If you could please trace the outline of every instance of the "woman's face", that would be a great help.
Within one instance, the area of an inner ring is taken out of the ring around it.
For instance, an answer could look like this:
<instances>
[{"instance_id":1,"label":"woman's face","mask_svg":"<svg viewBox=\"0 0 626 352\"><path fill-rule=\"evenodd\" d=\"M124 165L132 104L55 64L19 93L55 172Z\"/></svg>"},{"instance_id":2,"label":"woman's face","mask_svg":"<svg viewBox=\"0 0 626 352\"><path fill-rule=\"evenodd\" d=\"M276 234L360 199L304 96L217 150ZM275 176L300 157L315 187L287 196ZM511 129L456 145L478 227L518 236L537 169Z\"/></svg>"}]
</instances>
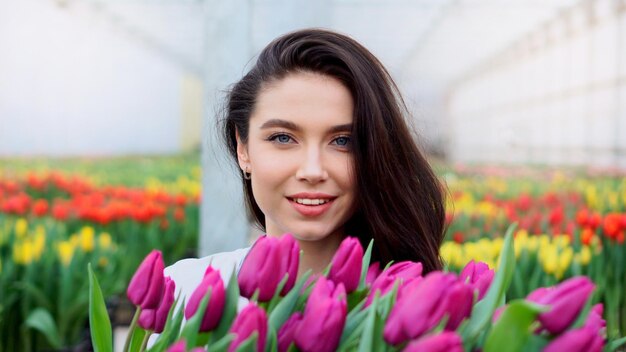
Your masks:
<instances>
[{"instance_id":1,"label":"woman's face","mask_svg":"<svg viewBox=\"0 0 626 352\"><path fill-rule=\"evenodd\" d=\"M245 145L238 139L238 156L241 170L251 172L251 181L254 198L265 216L266 230L269 235L278 236L290 232L301 241L338 241L343 235L343 226L352 214L355 201L355 181L353 173L353 158L350 133L353 117L353 101L349 90L333 77L304 72L291 74L280 80L265 86L260 92L249 123L249 138Z\"/></svg>"}]
</instances>

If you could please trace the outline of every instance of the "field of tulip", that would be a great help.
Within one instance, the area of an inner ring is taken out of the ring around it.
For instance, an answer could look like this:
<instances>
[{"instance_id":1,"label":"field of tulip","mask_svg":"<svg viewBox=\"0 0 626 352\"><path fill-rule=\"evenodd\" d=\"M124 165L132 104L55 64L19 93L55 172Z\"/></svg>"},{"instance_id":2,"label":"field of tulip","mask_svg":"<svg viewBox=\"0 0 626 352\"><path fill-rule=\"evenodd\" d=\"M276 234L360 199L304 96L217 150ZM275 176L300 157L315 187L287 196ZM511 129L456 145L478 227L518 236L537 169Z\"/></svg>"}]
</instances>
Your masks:
<instances>
[{"instance_id":1,"label":"field of tulip","mask_svg":"<svg viewBox=\"0 0 626 352\"><path fill-rule=\"evenodd\" d=\"M0 163L0 345L5 351L55 349L74 346L85 340L88 314L88 282L86 274L87 263L91 263L101 279L101 287L111 305L118 301L115 297L123 293L136 267L147 253L154 249L162 250L168 265L183 257L196 255L200 193L198 158L194 158L188 156L173 158L145 158L90 161L60 161L53 170L47 161L29 164L18 160Z\"/></svg>"},{"instance_id":2,"label":"field of tulip","mask_svg":"<svg viewBox=\"0 0 626 352\"><path fill-rule=\"evenodd\" d=\"M520 225L515 237L515 252L518 263L506 297L513 299L523 297L539 287L557 283L578 275L587 275L598 286L594 294L594 302L604 302L608 336L614 337L626 335L626 246L624 239L626 228L626 177L622 174L592 174L588 172L560 171L529 169L492 169L463 169L459 172L442 172L450 191L450 203L448 207L449 226L446 241L440 250L450 269L457 272L470 260L482 261L494 266L502 244L502 235L509 224L516 222Z\"/></svg>"}]
</instances>

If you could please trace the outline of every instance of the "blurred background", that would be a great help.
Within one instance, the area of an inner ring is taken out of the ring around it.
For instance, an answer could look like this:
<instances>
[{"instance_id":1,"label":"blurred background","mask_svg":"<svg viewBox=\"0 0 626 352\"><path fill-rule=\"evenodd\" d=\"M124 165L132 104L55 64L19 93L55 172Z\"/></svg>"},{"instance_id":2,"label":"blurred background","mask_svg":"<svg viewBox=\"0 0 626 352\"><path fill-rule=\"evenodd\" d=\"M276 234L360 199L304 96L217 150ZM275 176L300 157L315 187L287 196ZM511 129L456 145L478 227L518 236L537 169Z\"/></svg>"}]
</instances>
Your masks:
<instances>
[{"instance_id":1,"label":"blurred background","mask_svg":"<svg viewBox=\"0 0 626 352\"><path fill-rule=\"evenodd\" d=\"M497 240L508 224L517 221L526 235L549 236L540 243L554 251L540 254L536 243L529 245L534 271L517 275L538 275L535 283L519 283L514 294L520 296L534 285L543 285L579 273L600 275L611 260L624 260L626 180L626 0L291 0L0 0L0 282L18 282L0 289L0 313L25 323L18 334L0 318L0 344L22 348L76 346L82 335L85 314L69 318L57 304L85 287L84 264L97 261L100 271L119 278L103 285L115 314L116 300L141 258L153 247L165 251L167 265L186 256L201 256L245 246L257 231L250 226L243 209L238 169L225 155L215 129L225 91L249 69L260 50L277 36L302 27L324 27L348 34L366 46L386 65L405 96L420 143L450 191L447 240L443 254L454 270L466 259L498 254ZM609 323L615 331L626 331L626 297L611 302L618 315ZM28 323L31 314L48 314L57 326L52 332ZM621 290L626 279L620 271L609 274L617 283L610 289ZM45 276L71 277L55 290ZM602 248L617 248L615 253L594 267L592 258L606 258ZM45 262L52 271L46 274L32 268ZM80 313L85 302L79 301L74 309ZM24 303L24 292L33 294Z\"/></svg>"}]
</instances>

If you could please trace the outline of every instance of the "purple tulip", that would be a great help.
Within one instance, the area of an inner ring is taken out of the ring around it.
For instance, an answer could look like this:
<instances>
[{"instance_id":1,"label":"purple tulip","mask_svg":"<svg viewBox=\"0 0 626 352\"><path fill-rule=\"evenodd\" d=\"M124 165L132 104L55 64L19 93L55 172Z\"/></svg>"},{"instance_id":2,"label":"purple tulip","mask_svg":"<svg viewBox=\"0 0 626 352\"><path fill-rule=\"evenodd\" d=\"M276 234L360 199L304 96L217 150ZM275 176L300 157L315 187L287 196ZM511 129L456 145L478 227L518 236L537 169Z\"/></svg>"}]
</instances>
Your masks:
<instances>
[{"instance_id":1,"label":"purple tulip","mask_svg":"<svg viewBox=\"0 0 626 352\"><path fill-rule=\"evenodd\" d=\"M449 288L448 293L448 303L447 312L449 315L445 328L445 330L451 331L456 330L463 320L470 316L473 305L474 295L474 289L470 286L460 281L458 281Z\"/></svg>"},{"instance_id":2,"label":"purple tulip","mask_svg":"<svg viewBox=\"0 0 626 352\"><path fill-rule=\"evenodd\" d=\"M555 287L543 290L539 290L528 295L527 300L540 304L550 306L550 310L539 315L539 320L544 328L553 334L559 334L566 330L574 321L577 318L594 289L594 285L589 278L582 276L577 276L564 281Z\"/></svg>"},{"instance_id":3,"label":"purple tulip","mask_svg":"<svg viewBox=\"0 0 626 352\"><path fill-rule=\"evenodd\" d=\"M457 281L454 274L447 274L440 272L432 272L423 279L416 283L411 283L402 288L403 293L399 295L395 305L392 309L385 325L383 333L385 341L393 345L396 345L410 339L414 339L429 331L438 324L447 311L449 304L449 298L448 289Z\"/></svg>"},{"instance_id":4,"label":"purple tulip","mask_svg":"<svg viewBox=\"0 0 626 352\"><path fill-rule=\"evenodd\" d=\"M268 327L267 315L263 309L251 302L237 315L229 331L231 333L235 334L236 336L229 347L228 352L236 351L240 344L247 340L254 332L257 332L257 351L264 351L267 337Z\"/></svg>"},{"instance_id":5,"label":"purple tulip","mask_svg":"<svg viewBox=\"0 0 626 352\"><path fill-rule=\"evenodd\" d=\"M462 352L464 351L461 338L456 332L443 332L436 335L426 336L412 342L407 345L403 352Z\"/></svg>"},{"instance_id":6,"label":"purple tulip","mask_svg":"<svg viewBox=\"0 0 626 352\"><path fill-rule=\"evenodd\" d=\"M140 312L140 315L138 321L138 325L142 328L146 330L153 330L155 321L156 309L145 309Z\"/></svg>"},{"instance_id":7,"label":"purple tulip","mask_svg":"<svg viewBox=\"0 0 626 352\"><path fill-rule=\"evenodd\" d=\"M295 330L294 337L295 343L299 350L304 352L313 351L325 352L328 351L333 351L337 348L345 324L347 312L346 292L342 283L335 285L332 281L328 280L324 277L320 277L316 283L307 302L304 313L301 320Z\"/></svg>"},{"instance_id":8,"label":"purple tulip","mask_svg":"<svg viewBox=\"0 0 626 352\"><path fill-rule=\"evenodd\" d=\"M584 327L568 331L557 337L553 340L544 348L543 352L560 352L564 351L573 352L598 352L602 351L604 344L604 340L597 330L591 327L585 326Z\"/></svg>"},{"instance_id":9,"label":"purple tulip","mask_svg":"<svg viewBox=\"0 0 626 352\"><path fill-rule=\"evenodd\" d=\"M347 293L350 293L357 289L360 281L363 257L363 249L358 239L353 237L346 237L341 243L331 262L331 266L328 278L336 283L343 283Z\"/></svg>"},{"instance_id":10,"label":"purple tulip","mask_svg":"<svg viewBox=\"0 0 626 352\"><path fill-rule=\"evenodd\" d=\"M495 310L492 317L492 324L495 324L500 317L504 311L508 306L506 305L496 308Z\"/></svg>"},{"instance_id":11,"label":"purple tulip","mask_svg":"<svg viewBox=\"0 0 626 352\"><path fill-rule=\"evenodd\" d=\"M606 322L603 318L603 303L599 303L594 305L590 311L586 321L584 325L597 329L599 331L606 327Z\"/></svg>"},{"instance_id":12,"label":"purple tulip","mask_svg":"<svg viewBox=\"0 0 626 352\"><path fill-rule=\"evenodd\" d=\"M371 287L376 278L380 275L381 271L379 262L375 262L369 266L366 277L366 285L370 287Z\"/></svg>"},{"instance_id":13,"label":"purple tulip","mask_svg":"<svg viewBox=\"0 0 626 352\"><path fill-rule=\"evenodd\" d=\"M381 273L373 282L367 299L365 305L365 307L369 306L373 300L376 292L380 292L380 296L382 296L389 292L393 287L396 281L398 280L400 285L401 286L413 280L420 279L423 269L422 263L417 262L403 261L392 265Z\"/></svg>"},{"instance_id":14,"label":"purple tulip","mask_svg":"<svg viewBox=\"0 0 626 352\"><path fill-rule=\"evenodd\" d=\"M224 284L219 271L210 266L206 270L205 275L198 287L193 292L185 308L185 318L190 319L197 311L203 298L206 296L208 290L211 290L209 301L201 322L200 331L205 332L212 330L217 326L221 319L225 303L226 295Z\"/></svg>"},{"instance_id":15,"label":"purple tulip","mask_svg":"<svg viewBox=\"0 0 626 352\"><path fill-rule=\"evenodd\" d=\"M552 288L545 287L541 287L536 289L527 295L526 300L533 302L537 302L541 299L548 293L549 293Z\"/></svg>"},{"instance_id":16,"label":"purple tulip","mask_svg":"<svg viewBox=\"0 0 626 352\"><path fill-rule=\"evenodd\" d=\"M288 351L289 347L295 340L295 332L299 324L302 319L302 315L300 312L296 312L284 323L277 333L278 347L278 352L284 352Z\"/></svg>"},{"instance_id":17,"label":"purple tulip","mask_svg":"<svg viewBox=\"0 0 626 352\"><path fill-rule=\"evenodd\" d=\"M257 290L259 291L258 300L262 302L267 302L273 297L280 282L287 273L289 276L286 283L281 292L282 294L286 294L294 286L298 270L299 260L299 248L297 243L293 237L289 234L285 234L280 238L265 236L259 238L255 243L246 257L239 272L238 279L241 295L247 298L251 298Z\"/></svg>"},{"instance_id":18,"label":"purple tulip","mask_svg":"<svg viewBox=\"0 0 626 352\"><path fill-rule=\"evenodd\" d=\"M184 340L179 340L179 341L172 345L167 349L167 352L186 352L186 341Z\"/></svg>"},{"instance_id":19,"label":"purple tulip","mask_svg":"<svg viewBox=\"0 0 626 352\"><path fill-rule=\"evenodd\" d=\"M299 264L300 249L298 244L294 237L290 234L286 234L281 237L280 241L281 253L285 253L287 255L281 257L281 272L284 271L289 275L286 283L281 292L281 295L285 295L292 289L295 284L297 276ZM284 275L280 278L284 277Z\"/></svg>"},{"instance_id":20,"label":"purple tulip","mask_svg":"<svg viewBox=\"0 0 626 352\"><path fill-rule=\"evenodd\" d=\"M481 300L484 296L489 288L494 277L494 271L490 269L486 263L480 262L475 262L472 259L463 269L460 274L460 279L464 282L466 282L478 291L478 300Z\"/></svg>"},{"instance_id":21,"label":"purple tulip","mask_svg":"<svg viewBox=\"0 0 626 352\"><path fill-rule=\"evenodd\" d=\"M127 290L127 296L131 302L142 309L152 309L157 307L161 298L163 292L164 280L163 274L164 264L161 252L154 249L142 262L130 281Z\"/></svg>"},{"instance_id":22,"label":"purple tulip","mask_svg":"<svg viewBox=\"0 0 626 352\"><path fill-rule=\"evenodd\" d=\"M147 330L150 330L156 333L161 333L163 330L171 307L174 301L175 283L170 277L165 277L165 289L161 300L157 309L148 309L141 311L141 313L138 322L141 327Z\"/></svg>"}]
</instances>

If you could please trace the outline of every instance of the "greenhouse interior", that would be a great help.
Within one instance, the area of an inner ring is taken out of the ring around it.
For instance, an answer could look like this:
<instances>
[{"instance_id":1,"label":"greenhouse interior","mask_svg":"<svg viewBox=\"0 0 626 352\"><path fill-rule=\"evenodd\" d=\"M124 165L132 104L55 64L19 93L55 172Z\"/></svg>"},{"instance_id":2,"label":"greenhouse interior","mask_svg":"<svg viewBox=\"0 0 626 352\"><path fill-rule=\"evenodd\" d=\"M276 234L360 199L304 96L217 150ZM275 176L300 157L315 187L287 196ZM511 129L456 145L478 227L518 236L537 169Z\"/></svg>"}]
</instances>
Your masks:
<instances>
[{"instance_id":1,"label":"greenhouse interior","mask_svg":"<svg viewBox=\"0 0 626 352\"><path fill-rule=\"evenodd\" d=\"M0 351L626 351L626 0L83 0L0 0Z\"/></svg>"}]
</instances>

